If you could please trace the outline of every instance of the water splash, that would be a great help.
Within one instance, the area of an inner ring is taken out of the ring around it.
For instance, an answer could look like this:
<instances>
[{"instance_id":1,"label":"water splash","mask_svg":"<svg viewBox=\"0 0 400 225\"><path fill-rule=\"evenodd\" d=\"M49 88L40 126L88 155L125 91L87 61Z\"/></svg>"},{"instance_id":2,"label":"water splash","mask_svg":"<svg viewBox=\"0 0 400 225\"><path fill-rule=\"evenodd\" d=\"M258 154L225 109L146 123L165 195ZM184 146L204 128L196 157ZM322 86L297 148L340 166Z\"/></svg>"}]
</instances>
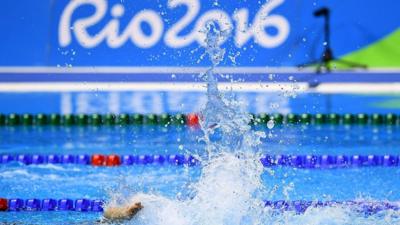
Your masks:
<instances>
[{"instance_id":1,"label":"water splash","mask_svg":"<svg viewBox=\"0 0 400 225\"><path fill-rule=\"evenodd\" d=\"M258 159L257 146L261 143L260 139L266 135L262 132L254 132L249 125L251 116L244 111L241 103L230 99L224 98L223 94L219 92L217 79L214 69L224 58L225 50L219 44L231 31L219 31L213 23L208 23L206 29L206 52L212 64L211 68L206 72L204 79L207 83L207 103L201 114L200 126L204 133L203 139L206 144L207 155L202 159L204 166L199 181L192 187L196 195L191 201L198 213L194 214L199 222L206 220L205 224L259 224L259 215L262 210L262 203L256 192L262 188L261 175L264 169Z\"/></svg>"},{"instance_id":2,"label":"water splash","mask_svg":"<svg viewBox=\"0 0 400 225\"><path fill-rule=\"evenodd\" d=\"M254 131L248 125L252 117L244 111L241 103L225 97L218 89L218 74L215 74L214 69L224 58L225 50L219 46L219 41L229 35L231 31L220 31L210 22L206 28L206 52L212 64L211 68L201 77L207 82L207 102L200 115L200 125L204 135L202 139L206 144L206 154L200 158L203 166L199 180L188 186L190 190L185 200L167 198L161 195L138 193L128 199L124 196L114 194L115 198L108 204L120 204L139 201L144 205L144 209L132 220L127 224L137 224L208 225L216 225L227 224L231 225L252 224L364 224L400 224L400 217L398 213L392 212L367 217L356 213L348 207L336 206L321 208L310 208L300 215L293 212L275 212L269 208L265 208L261 200L264 196L259 195L264 189L261 176L264 171L259 159L260 155L258 147L262 138L266 137L265 133ZM272 129L275 121L271 120L268 124L268 128ZM124 199L123 203L114 199ZM272 176L274 171L269 171Z\"/></svg>"},{"instance_id":3,"label":"water splash","mask_svg":"<svg viewBox=\"0 0 400 225\"><path fill-rule=\"evenodd\" d=\"M136 224L170 224L195 225L206 224L210 225L233 224L261 224L260 218L264 208L261 196L257 196L258 191L262 188L261 174L263 173L263 167L259 160L260 156L257 152L257 146L261 143L260 139L266 135L262 132L254 132L249 125L251 118L242 108L241 103L226 98L218 89L217 74L214 73L214 68L224 59L225 51L220 45L221 41L230 35L230 30L221 31L212 23L208 23L204 30L206 38L206 46L205 51L213 65L202 77L207 83L207 102L200 116L200 125L204 135L202 139L206 144L206 153L201 159L203 167L199 180L188 187L190 191L186 200L169 199L156 194L137 194L127 201L141 201L145 207L131 223ZM123 197L114 194L114 199L110 201L110 205L121 204L115 198L122 199Z\"/></svg>"},{"instance_id":4,"label":"water splash","mask_svg":"<svg viewBox=\"0 0 400 225\"><path fill-rule=\"evenodd\" d=\"M260 138L265 136L263 132L254 132L249 125L251 119L251 115L244 111L243 103L236 101L232 99L224 98L223 94L218 90L218 83L214 69L222 60L226 51L219 46L219 40L227 38L224 36L229 35L229 31L218 31L212 23L208 25L206 39L207 47L206 51L212 63L212 67L206 72L204 80L207 82L207 102L204 110L202 111L200 124L205 134L203 139L206 141L208 153L212 156L220 152L230 152L233 150L239 152L243 150L247 151L260 144ZM220 138L215 141L211 140L212 136L219 136Z\"/></svg>"}]
</instances>

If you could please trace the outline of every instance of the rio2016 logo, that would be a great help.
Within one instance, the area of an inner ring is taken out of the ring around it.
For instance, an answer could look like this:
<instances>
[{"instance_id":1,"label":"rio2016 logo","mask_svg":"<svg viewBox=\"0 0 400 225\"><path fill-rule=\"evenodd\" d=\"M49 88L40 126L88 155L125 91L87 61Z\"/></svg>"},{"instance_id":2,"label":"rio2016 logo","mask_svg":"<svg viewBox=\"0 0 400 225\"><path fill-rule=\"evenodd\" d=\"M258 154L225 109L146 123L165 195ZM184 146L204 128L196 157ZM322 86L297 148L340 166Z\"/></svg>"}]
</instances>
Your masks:
<instances>
[{"instance_id":1,"label":"rio2016 logo","mask_svg":"<svg viewBox=\"0 0 400 225\"><path fill-rule=\"evenodd\" d=\"M237 47L241 47L253 38L255 43L265 48L274 48L279 46L287 39L290 29L287 19L280 15L270 14L271 11L283 3L285 0L272 0L262 5L249 25L249 10L245 8L235 10L232 16L228 15L224 10L214 9L205 12L195 21L200 11L201 6L199 0L168 0L168 8L171 10L184 5L187 9L184 15L174 24L168 30L164 30L164 23L162 18L157 11L148 9L144 9L140 11L133 17L125 28L121 28L119 19L125 14L125 7L121 4L116 4L111 7L111 14L112 18L98 33L93 35L88 32L89 28L99 23L104 17L108 9L108 5L107 0L71 0L62 13L58 29L58 33L59 43L61 47L66 47L72 43L72 35L74 35L78 43L85 48L94 48L104 41L111 48L119 48L125 44L129 40L136 46L143 49L153 47L161 41L164 41L165 45L171 48L183 48L195 42L204 45L205 36L204 32L201 32L209 21L214 21L223 30L231 30L233 33L233 41ZM84 5L90 5L95 8L95 12L91 15L84 18L80 18L73 22L71 21L74 11ZM194 21L194 27L192 31L184 36L178 34ZM150 33L145 33L141 27L141 23L146 23L150 28ZM272 35L265 30L271 26L277 30L276 34ZM228 39L224 39L220 44L224 43Z\"/></svg>"}]
</instances>

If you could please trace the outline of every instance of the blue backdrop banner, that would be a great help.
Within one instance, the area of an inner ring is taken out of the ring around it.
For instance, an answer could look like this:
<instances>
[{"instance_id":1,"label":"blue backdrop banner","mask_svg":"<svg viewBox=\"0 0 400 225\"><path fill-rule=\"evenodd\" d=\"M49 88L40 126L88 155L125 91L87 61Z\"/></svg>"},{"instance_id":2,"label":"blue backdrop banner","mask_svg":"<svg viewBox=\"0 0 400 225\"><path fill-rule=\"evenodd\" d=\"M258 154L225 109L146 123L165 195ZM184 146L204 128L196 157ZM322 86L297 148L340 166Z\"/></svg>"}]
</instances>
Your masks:
<instances>
[{"instance_id":1,"label":"blue backdrop banner","mask_svg":"<svg viewBox=\"0 0 400 225\"><path fill-rule=\"evenodd\" d=\"M397 30L399 26L400 1L386 0L348 0L344 1L326 0L305 1L297 0L237 0L129 0L42 0L38 1L26 0L3 0L0 9L0 34L2 38L0 44L0 66L157 66L161 67L176 66L205 66L209 63L201 58L205 51L198 45L204 45L204 36L203 27L210 20L214 21L221 29L230 31L231 35L221 42L229 51L223 66L294 66L318 58L325 44L323 40L323 19L314 17L313 12L323 6L328 6L332 12L332 46L337 56L342 56L365 47L381 39Z\"/></svg>"}]
</instances>

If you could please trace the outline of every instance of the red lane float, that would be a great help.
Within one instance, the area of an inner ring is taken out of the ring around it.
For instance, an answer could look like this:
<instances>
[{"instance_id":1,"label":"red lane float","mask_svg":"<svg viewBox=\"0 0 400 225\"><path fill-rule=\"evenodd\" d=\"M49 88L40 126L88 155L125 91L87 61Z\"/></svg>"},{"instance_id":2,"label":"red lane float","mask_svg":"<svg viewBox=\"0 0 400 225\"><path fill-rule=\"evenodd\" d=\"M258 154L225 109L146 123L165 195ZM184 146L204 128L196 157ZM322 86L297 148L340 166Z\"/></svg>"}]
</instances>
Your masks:
<instances>
[{"instance_id":1,"label":"red lane float","mask_svg":"<svg viewBox=\"0 0 400 225\"><path fill-rule=\"evenodd\" d=\"M191 127L198 127L199 125L199 117L198 115L194 113L191 113L186 116L187 125Z\"/></svg>"},{"instance_id":2,"label":"red lane float","mask_svg":"<svg viewBox=\"0 0 400 225\"><path fill-rule=\"evenodd\" d=\"M0 211L7 211L8 209L8 203L7 199L1 198L0 199Z\"/></svg>"},{"instance_id":3,"label":"red lane float","mask_svg":"<svg viewBox=\"0 0 400 225\"><path fill-rule=\"evenodd\" d=\"M120 157L117 155L108 155L106 159L106 166L119 166L121 163Z\"/></svg>"},{"instance_id":4,"label":"red lane float","mask_svg":"<svg viewBox=\"0 0 400 225\"><path fill-rule=\"evenodd\" d=\"M92 155L91 162L92 165L95 166L103 166L105 163L105 157L104 155L96 154L94 155Z\"/></svg>"}]
</instances>

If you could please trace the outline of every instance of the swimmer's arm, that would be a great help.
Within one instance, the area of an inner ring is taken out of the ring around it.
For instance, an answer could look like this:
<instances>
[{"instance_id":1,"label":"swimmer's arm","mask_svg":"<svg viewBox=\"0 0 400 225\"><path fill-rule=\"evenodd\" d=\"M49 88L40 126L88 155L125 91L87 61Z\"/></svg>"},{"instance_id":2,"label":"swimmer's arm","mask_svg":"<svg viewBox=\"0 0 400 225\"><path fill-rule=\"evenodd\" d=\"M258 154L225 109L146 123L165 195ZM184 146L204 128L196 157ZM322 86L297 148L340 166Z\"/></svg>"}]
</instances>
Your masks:
<instances>
[{"instance_id":1,"label":"swimmer's arm","mask_svg":"<svg viewBox=\"0 0 400 225\"><path fill-rule=\"evenodd\" d=\"M143 207L140 202L139 202L130 206L120 207L109 207L105 209L103 216L107 219L113 220L117 220L130 219L138 213Z\"/></svg>"},{"instance_id":2,"label":"swimmer's arm","mask_svg":"<svg viewBox=\"0 0 400 225\"><path fill-rule=\"evenodd\" d=\"M128 215L126 207L110 207L106 209L105 210L103 216L108 219L114 220L117 219L127 219Z\"/></svg>"}]
</instances>

